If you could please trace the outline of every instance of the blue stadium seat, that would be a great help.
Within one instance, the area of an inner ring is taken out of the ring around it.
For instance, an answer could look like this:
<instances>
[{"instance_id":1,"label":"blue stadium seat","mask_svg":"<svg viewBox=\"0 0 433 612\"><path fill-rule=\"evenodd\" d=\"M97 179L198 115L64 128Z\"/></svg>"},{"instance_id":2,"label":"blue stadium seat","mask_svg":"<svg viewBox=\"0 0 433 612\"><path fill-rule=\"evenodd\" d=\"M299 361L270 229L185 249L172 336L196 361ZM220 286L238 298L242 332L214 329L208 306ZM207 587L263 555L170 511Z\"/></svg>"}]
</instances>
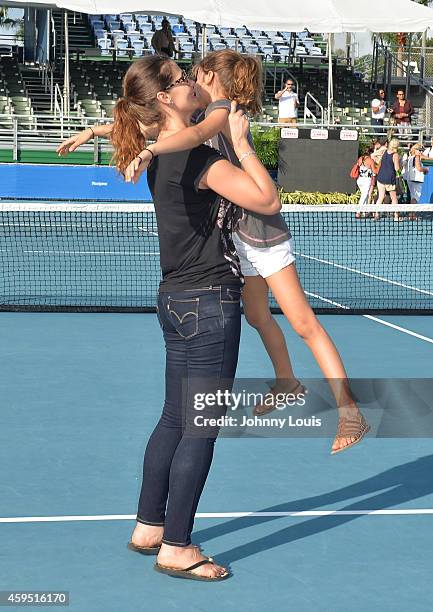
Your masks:
<instances>
[{"instance_id":1,"label":"blue stadium seat","mask_svg":"<svg viewBox=\"0 0 433 612\"><path fill-rule=\"evenodd\" d=\"M194 51L194 44L191 42L183 42L181 45L181 52L182 56L187 58L191 58Z\"/></svg>"},{"instance_id":2,"label":"blue stadium seat","mask_svg":"<svg viewBox=\"0 0 433 612\"><path fill-rule=\"evenodd\" d=\"M110 31L116 30L120 30L121 29L121 25L120 21L108 21L107 24Z\"/></svg>"},{"instance_id":3,"label":"blue stadium seat","mask_svg":"<svg viewBox=\"0 0 433 612\"><path fill-rule=\"evenodd\" d=\"M101 29L95 29L94 31L94 35L96 39L98 39L106 37L108 34L107 30Z\"/></svg>"},{"instance_id":4,"label":"blue stadium seat","mask_svg":"<svg viewBox=\"0 0 433 612\"><path fill-rule=\"evenodd\" d=\"M319 48L321 47L313 46L309 48L308 51L311 56L322 56L323 54L321 49Z\"/></svg>"},{"instance_id":5,"label":"blue stadium seat","mask_svg":"<svg viewBox=\"0 0 433 612\"><path fill-rule=\"evenodd\" d=\"M227 36L230 36L231 34L232 29L228 27L220 27L219 30L222 36L227 39Z\"/></svg>"},{"instance_id":6,"label":"blue stadium seat","mask_svg":"<svg viewBox=\"0 0 433 612\"><path fill-rule=\"evenodd\" d=\"M259 49L258 45L251 44L247 46L246 47L246 52L251 55L255 55L259 53Z\"/></svg>"},{"instance_id":7,"label":"blue stadium seat","mask_svg":"<svg viewBox=\"0 0 433 612\"><path fill-rule=\"evenodd\" d=\"M279 55L280 55L283 62L288 61L290 53L290 47L286 45L277 45L277 51Z\"/></svg>"},{"instance_id":8,"label":"blue stadium seat","mask_svg":"<svg viewBox=\"0 0 433 612\"><path fill-rule=\"evenodd\" d=\"M152 29L152 25L153 24L145 22L147 23L141 23L140 26L140 30L143 34L154 31Z\"/></svg>"},{"instance_id":9,"label":"blue stadium seat","mask_svg":"<svg viewBox=\"0 0 433 612\"><path fill-rule=\"evenodd\" d=\"M118 56L125 56L128 54L128 50L129 46L128 41L125 39L117 38L116 40L116 44L117 52Z\"/></svg>"},{"instance_id":10,"label":"blue stadium seat","mask_svg":"<svg viewBox=\"0 0 433 612\"><path fill-rule=\"evenodd\" d=\"M111 32L111 33L113 41L120 40L124 39L125 35L125 32L122 30L115 30Z\"/></svg>"},{"instance_id":11,"label":"blue stadium seat","mask_svg":"<svg viewBox=\"0 0 433 612\"><path fill-rule=\"evenodd\" d=\"M136 32L128 32L128 34L127 35L132 46L133 41L142 40L142 36L141 36L140 32L134 31Z\"/></svg>"},{"instance_id":12,"label":"blue stadium seat","mask_svg":"<svg viewBox=\"0 0 433 612\"><path fill-rule=\"evenodd\" d=\"M261 48L263 55L264 55L266 59L267 57L272 58L275 53L275 51L273 45L263 45L265 46L261 46Z\"/></svg>"},{"instance_id":13,"label":"blue stadium seat","mask_svg":"<svg viewBox=\"0 0 433 612\"><path fill-rule=\"evenodd\" d=\"M295 56L299 57L303 56L307 56L308 54L306 49L303 45L297 44L295 48L295 53L294 51Z\"/></svg>"},{"instance_id":14,"label":"blue stadium seat","mask_svg":"<svg viewBox=\"0 0 433 612\"><path fill-rule=\"evenodd\" d=\"M142 56L144 52L144 41L142 40L134 40L130 42L133 49L133 55L136 56Z\"/></svg>"},{"instance_id":15,"label":"blue stadium seat","mask_svg":"<svg viewBox=\"0 0 433 612\"><path fill-rule=\"evenodd\" d=\"M100 38L102 39L98 39L98 46L101 50L101 55L110 55L111 53L111 41L107 38Z\"/></svg>"},{"instance_id":16,"label":"blue stadium seat","mask_svg":"<svg viewBox=\"0 0 433 612\"><path fill-rule=\"evenodd\" d=\"M103 20L97 19L99 20L94 20L91 22L91 26L94 31L97 29L102 29L105 27L105 23Z\"/></svg>"},{"instance_id":17,"label":"blue stadium seat","mask_svg":"<svg viewBox=\"0 0 433 612\"><path fill-rule=\"evenodd\" d=\"M265 46L269 44L269 40L267 36L256 36L255 39L258 45L261 47Z\"/></svg>"},{"instance_id":18,"label":"blue stadium seat","mask_svg":"<svg viewBox=\"0 0 433 612\"><path fill-rule=\"evenodd\" d=\"M184 25L182 24L174 24L172 27L173 34L183 33L184 31Z\"/></svg>"},{"instance_id":19,"label":"blue stadium seat","mask_svg":"<svg viewBox=\"0 0 433 612\"><path fill-rule=\"evenodd\" d=\"M227 48L227 46L225 43L219 42L214 42L216 43L212 43L212 47L214 51L217 51L222 50Z\"/></svg>"}]
</instances>

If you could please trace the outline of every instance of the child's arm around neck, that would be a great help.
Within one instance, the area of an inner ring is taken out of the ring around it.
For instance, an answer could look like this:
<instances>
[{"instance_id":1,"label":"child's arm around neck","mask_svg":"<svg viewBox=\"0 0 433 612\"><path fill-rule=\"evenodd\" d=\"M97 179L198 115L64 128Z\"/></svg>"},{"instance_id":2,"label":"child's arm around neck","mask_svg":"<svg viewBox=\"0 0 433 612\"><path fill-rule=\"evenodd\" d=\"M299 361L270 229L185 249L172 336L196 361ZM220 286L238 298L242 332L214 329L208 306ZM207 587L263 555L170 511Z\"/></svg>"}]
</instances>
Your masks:
<instances>
[{"instance_id":1,"label":"child's arm around neck","mask_svg":"<svg viewBox=\"0 0 433 612\"><path fill-rule=\"evenodd\" d=\"M186 150L192 149L204 143L223 131L227 124L230 111L230 102L224 101L225 105L214 103L210 104L210 111L207 115L204 120L197 124L183 129L175 134L160 140L150 145L140 152L136 159L132 160L125 173L125 180L136 182L143 171L149 164L152 160L154 156Z\"/></svg>"}]
</instances>

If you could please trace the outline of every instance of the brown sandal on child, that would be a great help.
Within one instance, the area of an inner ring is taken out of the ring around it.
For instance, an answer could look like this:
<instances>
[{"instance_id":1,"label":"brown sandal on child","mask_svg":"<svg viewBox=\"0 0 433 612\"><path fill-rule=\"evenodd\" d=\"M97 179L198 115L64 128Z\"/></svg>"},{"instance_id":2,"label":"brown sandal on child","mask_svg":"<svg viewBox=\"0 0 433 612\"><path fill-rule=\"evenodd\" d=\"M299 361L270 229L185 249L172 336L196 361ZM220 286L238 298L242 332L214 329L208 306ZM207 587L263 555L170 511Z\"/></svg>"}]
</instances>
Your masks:
<instances>
[{"instance_id":1,"label":"brown sandal on child","mask_svg":"<svg viewBox=\"0 0 433 612\"><path fill-rule=\"evenodd\" d=\"M370 427L365 420L361 412L357 418L340 417L338 425L337 433L334 441L343 439L354 438L354 440L346 445L331 451L331 454L336 454L351 447L360 442L370 429Z\"/></svg>"},{"instance_id":2,"label":"brown sandal on child","mask_svg":"<svg viewBox=\"0 0 433 612\"><path fill-rule=\"evenodd\" d=\"M296 397L301 394L305 394L309 392L307 390L298 379L294 379L294 387L289 390L284 389L280 389L277 382L275 386L270 388L270 392L266 395L271 395L275 400L277 394L292 395ZM270 404L260 404L256 405L253 411L253 416L263 416L275 410L276 409L275 402Z\"/></svg>"}]
</instances>

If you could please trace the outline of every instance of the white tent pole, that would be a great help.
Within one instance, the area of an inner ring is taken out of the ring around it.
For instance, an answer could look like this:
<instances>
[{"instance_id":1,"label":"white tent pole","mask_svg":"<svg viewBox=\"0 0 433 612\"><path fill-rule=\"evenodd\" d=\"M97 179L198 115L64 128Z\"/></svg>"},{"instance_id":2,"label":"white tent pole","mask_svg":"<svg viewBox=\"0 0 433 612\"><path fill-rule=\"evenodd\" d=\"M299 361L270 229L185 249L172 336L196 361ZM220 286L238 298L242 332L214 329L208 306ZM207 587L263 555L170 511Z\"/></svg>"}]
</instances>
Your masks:
<instances>
[{"instance_id":1,"label":"white tent pole","mask_svg":"<svg viewBox=\"0 0 433 612\"><path fill-rule=\"evenodd\" d=\"M207 48L207 28L206 24L202 24L202 59L205 57Z\"/></svg>"},{"instance_id":2,"label":"white tent pole","mask_svg":"<svg viewBox=\"0 0 433 612\"><path fill-rule=\"evenodd\" d=\"M327 109L328 121L328 127L333 121L333 83L332 60L332 54L333 34L329 32L328 37L328 105Z\"/></svg>"},{"instance_id":3,"label":"white tent pole","mask_svg":"<svg viewBox=\"0 0 433 612\"><path fill-rule=\"evenodd\" d=\"M70 104L69 71L69 42L68 19L68 13L66 9L64 12L64 40L65 38L64 51L65 56L64 59L64 86L63 90L64 98L64 111L66 116L69 117Z\"/></svg>"}]
</instances>

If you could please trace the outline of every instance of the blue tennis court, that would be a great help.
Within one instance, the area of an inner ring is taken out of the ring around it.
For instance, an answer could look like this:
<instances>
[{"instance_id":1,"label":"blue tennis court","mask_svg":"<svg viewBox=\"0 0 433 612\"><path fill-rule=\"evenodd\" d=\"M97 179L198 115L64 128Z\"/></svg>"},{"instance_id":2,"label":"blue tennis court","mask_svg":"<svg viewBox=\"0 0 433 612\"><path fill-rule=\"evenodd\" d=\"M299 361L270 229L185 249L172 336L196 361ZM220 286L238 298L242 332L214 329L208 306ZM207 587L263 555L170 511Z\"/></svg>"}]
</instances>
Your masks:
<instances>
[{"instance_id":1,"label":"blue tennis court","mask_svg":"<svg viewBox=\"0 0 433 612\"><path fill-rule=\"evenodd\" d=\"M144 446L158 418L163 401L164 351L156 314L129 312L4 312L0 313L2 368L1 489L0 589L69 590L71 611L107 611L146 609L236 610L243 606L250 609L345 610L430 610L433 593L429 571L432 543L433 487L431 483L433 457L430 438L369 438L345 454L330 456L331 438L218 439L212 470L199 507L193 541L233 571L233 578L216 586L171 579L152 571L153 559L131 553L126 547L134 524ZM433 349L432 319L421 312L430 310L433 296L431 218L395 223L387 217L376 223L367 219L356 222L351 215L324 241L314 220L293 223L300 270L313 303L329 308L354 310L371 308L369 315L319 315L337 345L351 378L430 378ZM150 308L157 282L157 245L150 225L126 224L98 231L93 220L70 231L73 222L65 217L15 216L10 211L2 219L2 298L19 308L92 307L91 292L81 279L88 275L99 306ZM238 378L272 378L272 368L256 332L243 322ZM320 377L320 370L303 342L292 331L281 314L276 316L285 333L297 377L304 379ZM12 257L9 240L19 224L19 240ZM391 307L402 311L418 308L418 315L394 314ZM150 265L143 269L143 253L148 253ZM381 302L390 314L378 313Z\"/></svg>"}]
</instances>

